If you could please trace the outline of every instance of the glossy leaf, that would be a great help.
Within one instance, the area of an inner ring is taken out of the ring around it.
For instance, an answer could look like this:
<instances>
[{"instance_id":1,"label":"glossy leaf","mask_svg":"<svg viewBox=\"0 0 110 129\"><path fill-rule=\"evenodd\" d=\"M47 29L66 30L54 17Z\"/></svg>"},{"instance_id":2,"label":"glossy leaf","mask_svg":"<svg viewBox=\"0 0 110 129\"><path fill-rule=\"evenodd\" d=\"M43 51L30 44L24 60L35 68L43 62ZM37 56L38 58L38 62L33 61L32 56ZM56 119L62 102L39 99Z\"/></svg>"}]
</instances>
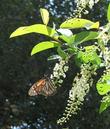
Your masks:
<instances>
[{"instance_id":1,"label":"glossy leaf","mask_svg":"<svg viewBox=\"0 0 110 129\"><path fill-rule=\"evenodd\" d=\"M107 12L107 18L110 23L110 4L109 4Z\"/></svg>"},{"instance_id":2,"label":"glossy leaf","mask_svg":"<svg viewBox=\"0 0 110 129\"><path fill-rule=\"evenodd\" d=\"M60 46L61 45L57 42L53 41L43 41L45 42L41 42L34 46L31 52L31 55L33 55L39 52L52 48Z\"/></svg>"},{"instance_id":3,"label":"glossy leaf","mask_svg":"<svg viewBox=\"0 0 110 129\"><path fill-rule=\"evenodd\" d=\"M41 8L40 7L40 11L42 19L44 24L47 25L49 21L49 13L47 9Z\"/></svg>"},{"instance_id":4,"label":"glossy leaf","mask_svg":"<svg viewBox=\"0 0 110 129\"><path fill-rule=\"evenodd\" d=\"M13 32L10 37L10 38L22 35L32 33L38 33L52 37L57 33L55 30L50 27L47 26L42 24L33 24L35 25L28 26L20 27Z\"/></svg>"},{"instance_id":5,"label":"glossy leaf","mask_svg":"<svg viewBox=\"0 0 110 129\"><path fill-rule=\"evenodd\" d=\"M60 28L64 28L67 29L65 28L70 29L80 28L93 29L93 28L98 29L99 27L99 22L93 22L89 20L85 19L76 18L72 18L72 19L67 20L60 25Z\"/></svg>"}]
</instances>

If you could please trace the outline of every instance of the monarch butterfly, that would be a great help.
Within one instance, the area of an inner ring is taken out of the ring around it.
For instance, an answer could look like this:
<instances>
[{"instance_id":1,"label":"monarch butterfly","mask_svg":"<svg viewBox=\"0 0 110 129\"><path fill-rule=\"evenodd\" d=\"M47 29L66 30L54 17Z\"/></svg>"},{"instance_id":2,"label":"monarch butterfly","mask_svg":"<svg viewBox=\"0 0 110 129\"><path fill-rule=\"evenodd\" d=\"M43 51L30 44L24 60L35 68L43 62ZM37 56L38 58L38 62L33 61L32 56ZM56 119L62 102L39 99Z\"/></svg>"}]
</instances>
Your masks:
<instances>
[{"instance_id":1,"label":"monarch butterfly","mask_svg":"<svg viewBox=\"0 0 110 129\"><path fill-rule=\"evenodd\" d=\"M32 85L33 86L29 89L28 94L31 96L39 95L43 95L47 97L48 96L54 95L56 93L56 89L51 79L46 76L44 76L44 77Z\"/></svg>"}]
</instances>

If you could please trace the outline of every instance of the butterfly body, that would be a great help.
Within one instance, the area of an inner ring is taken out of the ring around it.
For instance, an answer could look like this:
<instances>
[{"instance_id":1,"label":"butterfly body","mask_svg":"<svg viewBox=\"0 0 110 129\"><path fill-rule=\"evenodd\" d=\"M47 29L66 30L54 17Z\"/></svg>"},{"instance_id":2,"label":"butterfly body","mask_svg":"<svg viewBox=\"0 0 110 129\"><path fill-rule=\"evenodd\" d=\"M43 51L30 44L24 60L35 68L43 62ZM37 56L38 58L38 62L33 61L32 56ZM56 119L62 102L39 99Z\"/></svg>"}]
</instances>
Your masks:
<instances>
[{"instance_id":1,"label":"butterfly body","mask_svg":"<svg viewBox=\"0 0 110 129\"><path fill-rule=\"evenodd\" d=\"M51 79L50 81L50 78L46 77L45 77L41 79L32 85L32 86L29 90L28 94L31 96L42 95L46 96L50 96L54 94L55 94L56 90L56 89Z\"/></svg>"}]
</instances>

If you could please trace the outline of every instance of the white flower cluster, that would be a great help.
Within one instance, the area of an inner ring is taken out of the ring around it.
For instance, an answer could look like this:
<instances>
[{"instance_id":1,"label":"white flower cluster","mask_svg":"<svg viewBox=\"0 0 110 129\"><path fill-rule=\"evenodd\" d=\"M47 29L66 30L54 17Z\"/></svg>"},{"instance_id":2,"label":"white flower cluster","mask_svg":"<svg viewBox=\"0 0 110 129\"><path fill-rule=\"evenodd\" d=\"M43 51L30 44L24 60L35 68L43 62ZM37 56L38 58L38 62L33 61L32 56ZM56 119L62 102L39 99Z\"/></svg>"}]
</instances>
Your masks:
<instances>
[{"instance_id":1,"label":"white flower cluster","mask_svg":"<svg viewBox=\"0 0 110 129\"><path fill-rule=\"evenodd\" d=\"M59 63L56 63L54 68L53 71L53 72L50 77L51 79L51 81L52 79L56 87L57 86L61 86L62 82L63 84L63 79L61 79L66 77L66 74L64 74L68 71L69 67L68 64L68 60L59 59Z\"/></svg>"},{"instance_id":2,"label":"white flower cluster","mask_svg":"<svg viewBox=\"0 0 110 129\"><path fill-rule=\"evenodd\" d=\"M105 47L105 49L103 53L104 63L104 64L106 68L106 69L110 69L110 51L108 47Z\"/></svg>"},{"instance_id":3,"label":"white flower cluster","mask_svg":"<svg viewBox=\"0 0 110 129\"><path fill-rule=\"evenodd\" d=\"M88 10L86 10L87 5L91 10L93 8L94 4L98 3L100 1L98 0L75 0L76 6L76 10L75 10L73 15L77 17L81 17L81 13L83 12L84 14L88 14Z\"/></svg>"},{"instance_id":4,"label":"white flower cluster","mask_svg":"<svg viewBox=\"0 0 110 129\"><path fill-rule=\"evenodd\" d=\"M79 75L78 73L73 82L73 84L72 88L69 93L69 98L64 114L63 112L63 117L58 120L57 123L60 124L66 123L73 114L77 114L77 111L81 109L80 108L79 106L83 104L84 98L86 96L89 91L89 90L93 83L92 75L95 74L96 74L95 71L96 69L88 64L83 65L81 67L81 71Z\"/></svg>"},{"instance_id":5,"label":"white flower cluster","mask_svg":"<svg viewBox=\"0 0 110 129\"><path fill-rule=\"evenodd\" d=\"M100 78L98 82L103 82L103 76L108 75L110 75L110 48L109 47L105 47L105 48L102 54L102 57L104 60L103 66L107 69L104 70L104 73L101 78ZM107 83L109 84L110 82L108 79Z\"/></svg>"},{"instance_id":6,"label":"white flower cluster","mask_svg":"<svg viewBox=\"0 0 110 129\"><path fill-rule=\"evenodd\" d=\"M85 8L87 5L91 10L94 5L95 4L99 2L99 0L75 0L75 2L77 5L78 8L80 6Z\"/></svg>"}]
</instances>

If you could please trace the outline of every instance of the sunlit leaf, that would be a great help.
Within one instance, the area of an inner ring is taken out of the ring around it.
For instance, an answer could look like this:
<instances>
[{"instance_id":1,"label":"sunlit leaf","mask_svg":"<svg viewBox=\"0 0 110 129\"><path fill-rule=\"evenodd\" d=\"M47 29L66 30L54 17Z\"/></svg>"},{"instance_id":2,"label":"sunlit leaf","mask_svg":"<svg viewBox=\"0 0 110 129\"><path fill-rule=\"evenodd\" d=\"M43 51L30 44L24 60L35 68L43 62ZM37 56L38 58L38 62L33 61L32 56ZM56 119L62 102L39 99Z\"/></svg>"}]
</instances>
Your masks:
<instances>
[{"instance_id":1,"label":"sunlit leaf","mask_svg":"<svg viewBox=\"0 0 110 129\"><path fill-rule=\"evenodd\" d=\"M82 28L91 29L95 28L95 29L99 28L99 22L96 22L96 23L86 19L74 18L67 20L60 25L60 28L65 28L69 29Z\"/></svg>"},{"instance_id":2,"label":"sunlit leaf","mask_svg":"<svg viewBox=\"0 0 110 129\"><path fill-rule=\"evenodd\" d=\"M94 22L92 26L91 24L91 26L87 28L87 27L85 28L89 30L90 29L98 29L99 27L99 22L95 22L95 24Z\"/></svg>"},{"instance_id":3,"label":"sunlit leaf","mask_svg":"<svg viewBox=\"0 0 110 129\"><path fill-rule=\"evenodd\" d=\"M110 4L109 4L107 12L107 18L110 23Z\"/></svg>"},{"instance_id":4,"label":"sunlit leaf","mask_svg":"<svg viewBox=\"0 0 110 129\"><path fill-rule=\"evenodd\" d=\"M101 103L99 111L99 113L101 113L107 109L110 105L110 96L108 95L106 96L104 96Z\"/></svg>"},{"instance_id":5,"label":"sunlit leaf","mask_svg":"<svg viewBox=\"0 0 110 129\"><path fill-rule=\"evenodd\" d=\"M42 19L44 24L47 25L49 21L49 13L47 9L41 8L40 7L40 11Z\"/></svg>"},{"instance_id":6,"label":"sunlit leaf","mask_svg":"<svg viewBox=\"0 0 110 129\"><path fill-rule=\"evenodd\" d=\"M109 92L110 90L110 84L103 83L101 84L102 83L97 83L96 87L97 86L98 93L101 95L103 95Z\"/></svg>"},{"instance_id":7,"label":"sunlit leaf","mask_svg":"<svg viewBox=\"0 0 110 129\"><path fill-rule=\"evenodd\" d=\"M79 62L87 63L91 63L96 66L99 67L101 63L101 60L99 56L97 55L95 46L93 45L85 47L85 51L79 51L76 57L76 61ZM80 66L80 63L79 64Z\"/></svg>"},{"instance_id":8,"label":"sunlit leaf","mask_svg":"<svg viewBox=\"0 0 110 129\"><path fill-rule=\"evenodd\" d=\"M108 74L107 74L103 76L103 81L106 80L106 82L110 81L110 75Z\"/></svg>"},{"instance_id":9,"label":"sunlit leaf","mask_svg":"<svg viewBox=\"0 0 110 129\"><path fill-rule=\"evenodd\" d=\"M38 33L52 37L57 33L55 30L50 27L47 26L42 24L36 24L28 26L20 27L13 32L10 37L10 38L22 35L32 33Z\"/></svg>"},{"instance_id":10,"label":"sunlit leaf","mask_svg":"<svg viewBox=\"0 0 110 129\"><path fill-rule=\"evenodd\" d=\"M33 55L39 52L52 48L60 46L61 45L57 42L53 41L43 41L45 42L41 42L34 46L31 52L31 55Z\"/></svg>"},{"instance_id":11,"label":"sunlit leaf","mask_svg":"<svg viewBox=\"0 0 110 129\"><path fill-rule=\"evenodd\" d=\"M71 36L62 35L58 37L60 38L58 39L61 39L65 41L66 43L70 44L71 43L70 40Z\"/></svg>"},{"instance_id":12,"label":"sunlit leaf","mask_svg":"<svg viewBox=\"0 0 110 129\"><path fill-rule=\"evenodd\" d=\"M99 94L101 95L108 94L106 93L110 92L110 75L105 75L97 82L96 86Z\"/></svg>"}]
</instances>

